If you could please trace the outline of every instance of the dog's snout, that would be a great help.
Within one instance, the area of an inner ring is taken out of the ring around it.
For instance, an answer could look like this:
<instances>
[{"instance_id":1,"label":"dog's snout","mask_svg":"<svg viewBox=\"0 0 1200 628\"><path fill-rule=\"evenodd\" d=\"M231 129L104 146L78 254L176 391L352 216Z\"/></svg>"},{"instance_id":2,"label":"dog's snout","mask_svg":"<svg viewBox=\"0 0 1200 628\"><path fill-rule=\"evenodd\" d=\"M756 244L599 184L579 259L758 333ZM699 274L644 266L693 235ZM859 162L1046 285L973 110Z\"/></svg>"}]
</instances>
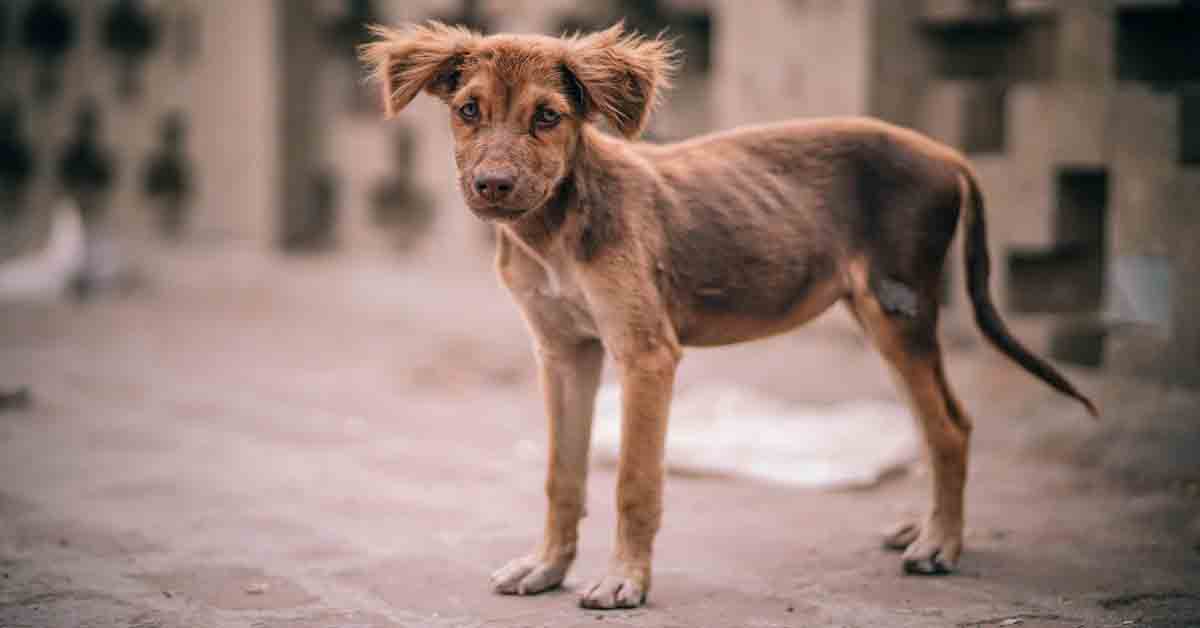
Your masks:
<instances>
[{"instance_id":1,"label":"dog's snout","mask_svg":"<svg viewBox=\"0 0 1200 628\"><path fill-rule=\"evenodd\" d=\"M495 202L503 201L513 190L515 183L515 176L510 172L494 171L480 174L475 177L474 184L477 192L488 201Z\"/></svg>"}]
</instances>

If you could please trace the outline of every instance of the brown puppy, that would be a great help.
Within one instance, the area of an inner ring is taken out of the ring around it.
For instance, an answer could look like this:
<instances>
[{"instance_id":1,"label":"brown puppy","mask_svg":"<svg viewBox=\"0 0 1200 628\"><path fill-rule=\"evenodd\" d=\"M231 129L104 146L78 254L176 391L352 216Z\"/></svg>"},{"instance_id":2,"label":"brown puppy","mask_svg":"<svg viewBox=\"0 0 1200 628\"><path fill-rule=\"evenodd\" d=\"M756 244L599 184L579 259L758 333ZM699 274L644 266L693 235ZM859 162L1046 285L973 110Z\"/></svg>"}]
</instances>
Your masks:
<instances>
[{"instance_id":1,"label":"brown puppy","mask_svg":"<svg viewBox=\"0 0 1200 628\"><path fill-rule=\"evenodd\" d=\"M669 43L624 34L621 26L583 37L485 36L433 22L397 30L381 28L362 54L384 86L388 115L395 115L423 89L449 105L461 191L471 211L498 224L497 271L521 307L534 339L549 425L548 515L541 545L494 573L492 584L501 593L534 594L560 585L576 554L578 520L583 516L593 404L605 353L613 357L622 387L622 437L617 489L618 529L609 573L582 593L585 608L627 608L643 604L650 586L652 545L661 518L664 439L675 371L684 345L718 345L755 339L793 329L839 301L846 303L891 366L909 398L924 435L933 471L933 503L927 518L899 526L885 542L904 551L904 568L918 574L953 570L962 546L964 488L970 420L947 385L936 333L939 275L961 211L965 209L967 285L981 330L1000 350L1052 386L1095 410L1056 370L1026 350L1009 334L990 300L982 201L973 172L960 154L913 132L862 118L810 120L746 128L661 147L631 141L643 128L674 65ZM593 124L602 118L628 139L606 135Z\"/></svg>"}]
</instances>

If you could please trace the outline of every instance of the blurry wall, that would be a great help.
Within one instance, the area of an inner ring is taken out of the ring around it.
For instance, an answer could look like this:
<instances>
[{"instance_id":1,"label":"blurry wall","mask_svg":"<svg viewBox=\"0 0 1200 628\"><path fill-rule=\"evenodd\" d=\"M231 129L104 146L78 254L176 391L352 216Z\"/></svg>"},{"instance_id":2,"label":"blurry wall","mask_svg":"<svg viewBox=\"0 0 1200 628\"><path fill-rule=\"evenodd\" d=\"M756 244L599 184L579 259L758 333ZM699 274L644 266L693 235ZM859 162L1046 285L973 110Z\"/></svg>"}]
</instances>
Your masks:
<instances>
[{"instance_id":1,"label":"blurry wall","mask_svg":"<svg viewBox=\"0 0 1200 628\"><path fill-rule=\"evenodd\" d=\"M442 19L482 30L557 33L601 28L621 19L646 34L666 30L686 52L684 71L646 135L661 142L729 126L803 116L868 114L912 126L964 150L977 165L987 194L996 295L1020 334L1059 359L1178 380L1200 378L1200 289L1192 278L1200 269L1200 221L1190 202L1200 191L1200 66L1194 63L1200 8L1174 0L753 0L287 0L263 1L14 0L0 4L0 103L17 103L16 124L39 165L15 206L9 178L0 200L23 210L5 210L0 255L15 255L44 232L48 204L65 190L54 163L71 140L80 104L95 101L101 118L100 139L116 166L109 198L111 225L133 251L143 242L157 242L156 205L139 173L161 147L163 119L174 110L187 119L183 157L192 181L184 240L249 241L258 247L302 253L412 256L432 252L439 264L476 263L491 252L489 230L462 208L455 186L446 116L439 102L420 97L393 122L378 119L378 87L365 84L353 48L365 39L362 23ZM135 100L119 95L122 59L105 37L107 15L132 6L154 25L155 41L136 66L143 88ZM52 6L72 14L78 35L56 58L53 43L31 47L22 34L31 8ZM61 62L61 94L48 101L34 93L46 58ZM947 289L949 320L970 324L961 288ZM957 245L948 266L948 281L961 282Z\"/></svg>"},{"instance_id":2,"label":"blurry wall","mask_svg":"<svg viewBox=\"0 0 1200 628\"><path fill-rule=\"evenodd\" d=\"M869 65L871 5L867 0L797 2L793 0L759 0L754 2L719 0L712 3L718 28L715 40L716 74L712 96L716 101L720 127L798 117L865 114L869 113L868 89L871 78Z\"/></svg>"},{"instance_id":3,"label":"blurry wall","mask_svg":"<svg viewBox=\"0 0 1200 628\"><path fill-rule=\"evenodd\" d=\"M1196 156L1198 110L1194 96L1200 71L1194 62L1195 34L1200 31L1200 10L1193 4L1170 1L926 0L922 3L876 3L876 114L910 124L964 150L977 165L988 197L995 293L1024 336L1060 360L1194 383L1200 375L1200 350L1194 251L1200 219L1189 200L1200 182Z\"/></svg>"},{"instance_id":4,"label":"blurry wall","mask_svg":"<svg viewBox=\"0 0 1200 628\"><path fill-rule=\"evenodd\" d=\"M226 0L188 0L195 23L197 45L195 75L181 82L180 88L187 91L186 103L193 116L192 155L198 187L196 231L210 231L266 243L272 234L280 195L277 145L280 131L279 110L277 25L275 12L269 1L233 2Z\"/></svg>"},{"instance_id":5,"label":"blurry wall","mask_svg":"<svg viewBox=\"0 0 1200 628\"><path fill-rule=\"evenodd\" d=\"M22 186L20 207L4 208L0 257L26 250L45 234L49 207L64 196L76 194L63 172L67 153L81 142L89 145L76 170L108 173L95 182L97 212L105 215L105 227L120 233L126 247L134 250L157 238L159 201L147 193L147 169L165 147L164 128L169 117L176 116L181 126L181 154L187 174L185 207L193 236L262 239L269 229L277 192L275 159L277 103L273 10L269 4L180 0L156 3L25 0L5 1L0 54L4 80L0 90L0 106L16 120L17 137L0 141L24 145L16 151L31 156L32 167L22 184L5 177L7 193ZM79 118L86 109L95 117L96 133L85 141L79 131Z\"/></svg>"}]
</instances>

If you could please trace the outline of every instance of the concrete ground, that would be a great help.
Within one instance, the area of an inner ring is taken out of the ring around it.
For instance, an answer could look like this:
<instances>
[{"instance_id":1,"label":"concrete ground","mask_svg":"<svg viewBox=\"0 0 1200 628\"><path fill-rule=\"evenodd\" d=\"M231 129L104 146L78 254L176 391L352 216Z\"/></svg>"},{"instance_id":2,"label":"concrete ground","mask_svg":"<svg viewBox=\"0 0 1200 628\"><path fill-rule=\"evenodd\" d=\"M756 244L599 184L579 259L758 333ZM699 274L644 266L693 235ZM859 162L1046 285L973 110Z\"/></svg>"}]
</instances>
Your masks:
<instances>
[{"instance_id":1,"label":"concrete ground","mask_svg":"<svg viewBox=\"0 0 1200 628\"><path fill-rule=\"evenodd\" d=\"M185 627L601 626L1200 626L1200 406L1196 394L1078 372L1072 374L1107 410L1098 424L962 332L949 333L951 376L977 424L968 492L968 545L957 576L927 578L902 575L898 556L880 549L878 533L889 523L920 512L929 496L921 469L872 489L838 493L809 491L725 477L670 477L650 604L633 611L593 612L576 607L576 592L605 565L614 532L613 470L595 467L580 557L563 590L532 598L493 596L486 585L490 571L533 546L541 525L544 427L529 350L517 313L482 262L449 272L379 260L284 259L236 252L193 250L164 261L142 292L83 304L0 306L0 387L29 386L31 406L0 411L0 627L76 626ZM729 349L693 351L686 357L679 387L732 381L788 401L892 397L881 363L837 315L782 338Z\"/></svg>"}]
</instances>

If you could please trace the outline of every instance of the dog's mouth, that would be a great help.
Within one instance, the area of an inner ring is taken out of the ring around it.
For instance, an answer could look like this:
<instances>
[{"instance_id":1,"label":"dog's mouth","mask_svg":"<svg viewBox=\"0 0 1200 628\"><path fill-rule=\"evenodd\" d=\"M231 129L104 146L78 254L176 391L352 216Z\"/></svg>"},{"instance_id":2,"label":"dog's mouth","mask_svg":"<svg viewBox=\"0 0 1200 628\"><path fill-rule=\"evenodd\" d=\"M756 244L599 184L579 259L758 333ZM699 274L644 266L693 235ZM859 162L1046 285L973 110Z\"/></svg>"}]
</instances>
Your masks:
<instances>
[{"instance_id":1,"label":"dog's mouth","mask_svg":"<svg viewBox=\"0 0 1200 628\"><path fill-rule=\"evenodd\" d=\"M470 210L481 218L488 220L505 221L515 220L525 214L527 210L521 209L509 208L497 205L485 204L468 204Z\"/></svg>"}]
</instances>

